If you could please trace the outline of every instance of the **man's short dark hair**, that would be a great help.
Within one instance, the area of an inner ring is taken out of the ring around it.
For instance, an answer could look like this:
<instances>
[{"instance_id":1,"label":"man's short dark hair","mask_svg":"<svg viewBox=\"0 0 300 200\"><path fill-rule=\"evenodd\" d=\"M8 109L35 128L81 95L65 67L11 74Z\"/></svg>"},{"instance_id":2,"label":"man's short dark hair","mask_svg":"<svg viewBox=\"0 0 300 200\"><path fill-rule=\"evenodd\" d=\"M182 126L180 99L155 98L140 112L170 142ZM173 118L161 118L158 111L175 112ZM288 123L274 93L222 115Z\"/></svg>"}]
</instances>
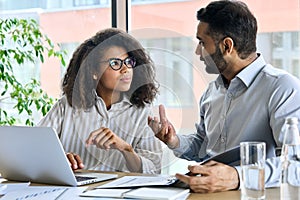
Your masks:
<instances>
[{"instance_id":1,"label":"man's short dark hair","mask_svg":"<svg viewBox=\"0 0 300 200\"><path fill-rule=\"evenodd\" d=\"M248 8L246 4L240 1L220 0L222 1L214 1L208 4L206 8L201 8L197 13L197 19L201 22L208 23L208 29L206 34L209 34L214 39L216 44L225 37L229 37L233 39L235 48L242 59L248 57L251 53L256 52L256 46L257 24L256 18L254 16Z\"/></svg>"}]
</instances>

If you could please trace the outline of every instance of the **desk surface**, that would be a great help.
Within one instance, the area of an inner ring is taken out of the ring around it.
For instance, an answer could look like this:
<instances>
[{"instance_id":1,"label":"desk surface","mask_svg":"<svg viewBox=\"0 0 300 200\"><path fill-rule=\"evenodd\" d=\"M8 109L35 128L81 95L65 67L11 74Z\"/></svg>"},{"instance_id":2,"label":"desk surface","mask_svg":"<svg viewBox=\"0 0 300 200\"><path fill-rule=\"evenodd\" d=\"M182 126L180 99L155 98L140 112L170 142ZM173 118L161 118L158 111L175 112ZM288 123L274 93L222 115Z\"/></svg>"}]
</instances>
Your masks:
<instances>
[{"instance_id":1,"label":"desk surface","mask_svg":"<svg viewBox=\"0 0 300 200\"><path fill-rule=\"evenodd\" d=\"M205 194L191 193L188 198L188 200L194 200L198 199L205 200L239 200L241 199L240 194L241 194L239 190L235 190L237 191L231 191L215 193ZM280 200L280 188L273 188L271 189L267 189L266 192L266 199L279 200ZM116 173L120 176L119 177L131 175L143 175L145 174L128 173L118 172L114 172ZM95 187L106 183L110 181L105 181L98 183L90 184L88 189L91 189ZM42 185L44 184L39 184L33 183L30 185ZM0 179L0 183L6 179Z\"/></svg>"},{"instance_id":2,"label":"desk surface","mask_svg":"<svg viewBox=\"0 0 300 200\"><path fill-rule=\"evenodd\" d=\"M234 190L236 191L232 191L213 193L208 194L190 193L188 200L199 200L197 199L206 200L240 200L241 198L241 194L240 190ZM279 200L280 200L280 188L272 188L266 190L266 199ZM131 175L144 175L146 174L130 173L116 172L119 176L119 177ZM93 189L92 188L106 183L110 181L106 181L104 182L92 184L89 187L89 189Z\"/></svg>"},{"instance_id":3,"label":"desk surface","mask_svg":"<svg viewBox=\"0 0 300 200\"><path fill-rule=\"evenodd\" d=\"M241 198L240 196L241 194L239 190L235 191L231 191L215 193L205 194L200 194L192 193L189 195L188 200L194 200L198 199L205 200L240 200ZM273 188L271 189L266 189L266 200L270 199L275 200L280 200L280 188Z\"/></svg>"}]
</instances>

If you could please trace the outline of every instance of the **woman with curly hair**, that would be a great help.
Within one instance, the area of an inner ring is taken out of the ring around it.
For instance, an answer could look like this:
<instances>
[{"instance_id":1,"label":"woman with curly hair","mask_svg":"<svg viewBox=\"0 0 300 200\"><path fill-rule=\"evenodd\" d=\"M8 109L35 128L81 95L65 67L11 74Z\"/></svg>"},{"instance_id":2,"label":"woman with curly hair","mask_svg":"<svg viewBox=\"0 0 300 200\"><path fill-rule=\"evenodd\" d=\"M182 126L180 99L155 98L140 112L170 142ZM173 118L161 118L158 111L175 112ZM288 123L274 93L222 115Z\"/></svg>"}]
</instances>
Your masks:
<instances>
[{"instance_id":1,"label":"woman with curly hair","mask_svg":"<svg viewBox=\"0 0 300 200\"><path fill-rule=\"evenodd\" d=\"M146 120L151 113L151 105L158 91L157 84L155 80L155 68L152 61L138 41L127 33L115 28L110 28L99 32L94 36L82 43L75 51L68 67L62 83L63 95L44 118L40 121L39 126L50 126L56 130L69 159L72 169L78 169L82 168L105 171L117 171L151 173L160 173L162 152L160 140L156 139Z\"/></svg>"}]
</instances>

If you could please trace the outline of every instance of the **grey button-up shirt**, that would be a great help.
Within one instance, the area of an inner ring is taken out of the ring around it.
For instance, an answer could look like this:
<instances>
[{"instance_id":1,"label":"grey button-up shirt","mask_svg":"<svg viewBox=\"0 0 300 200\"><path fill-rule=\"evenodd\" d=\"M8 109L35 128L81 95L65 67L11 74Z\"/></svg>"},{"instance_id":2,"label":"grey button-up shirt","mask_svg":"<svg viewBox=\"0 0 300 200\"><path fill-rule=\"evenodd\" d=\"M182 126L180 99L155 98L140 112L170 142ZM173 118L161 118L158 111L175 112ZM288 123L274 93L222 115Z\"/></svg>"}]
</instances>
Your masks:
<instances>
[{"instance_id":1,"label":"grey button-up shirt","mask_svg":"<svg viewBox=\"0 0 300 200\"><path fill-rule=\"evenodd\" d=\"M196 125L197 129L197 133L189 135L179 135L180 147L174 150L175 155L190 160L200 161L204 158L224 151L238 145L242 141L264 141L267 145L267 164L265 177L266 187L278 186L280 178L280 159L275 154L275 148L281 146L280 138L282 127L286 117L296 117L300 118L300 81L295 77L282 70L277 69L266 63L262 56L260 55L255 61L241 71L231 82L227 90L225 87L221 75L214 81L209 84L207 89L201 98L200 103L200 123ZM240 167L236 166L239 173Z\"/></svg>"}]
</instances>

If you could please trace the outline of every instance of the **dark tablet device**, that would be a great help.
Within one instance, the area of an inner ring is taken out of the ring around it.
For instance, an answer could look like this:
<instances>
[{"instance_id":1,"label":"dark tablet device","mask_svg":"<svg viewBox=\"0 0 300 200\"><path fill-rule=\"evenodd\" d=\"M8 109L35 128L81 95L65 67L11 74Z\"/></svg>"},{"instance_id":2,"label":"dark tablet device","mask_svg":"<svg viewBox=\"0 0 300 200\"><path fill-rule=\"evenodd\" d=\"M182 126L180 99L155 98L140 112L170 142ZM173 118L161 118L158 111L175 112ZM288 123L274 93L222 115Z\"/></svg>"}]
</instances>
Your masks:
<instances>
[{"instance_id":1,"label":"dark tablet device","mask_svg":"<svg viewBox=\"0 0 300 200\"><path fill-rule=\"evenodd\" d=\"M240 165L240 146L236 146L225 151L224 152L208 158L199 163L202 164L204 164L212 160L223 163L227 165L234 166ZM185 188L189 188L189 185L179 180L177 180L171 185L175 187ZM189 172L185 174L191 176L196 176L200 174L194 174L190 172Z\"/></svg>"},{"instance_id":2,"label":"dark tablet device","mask_svg":"<svg viewBox=\"0 0 300 200\"><path fill-rule=\"evenodd\" d=\"M227 165L233 166L240 165L240 146L236 146L236 147L231 148L225 151L224 152L211 157L201 162L200 164L204 164L211 160L212 160L223 163Z\"/></svg>"}]
</instances>

